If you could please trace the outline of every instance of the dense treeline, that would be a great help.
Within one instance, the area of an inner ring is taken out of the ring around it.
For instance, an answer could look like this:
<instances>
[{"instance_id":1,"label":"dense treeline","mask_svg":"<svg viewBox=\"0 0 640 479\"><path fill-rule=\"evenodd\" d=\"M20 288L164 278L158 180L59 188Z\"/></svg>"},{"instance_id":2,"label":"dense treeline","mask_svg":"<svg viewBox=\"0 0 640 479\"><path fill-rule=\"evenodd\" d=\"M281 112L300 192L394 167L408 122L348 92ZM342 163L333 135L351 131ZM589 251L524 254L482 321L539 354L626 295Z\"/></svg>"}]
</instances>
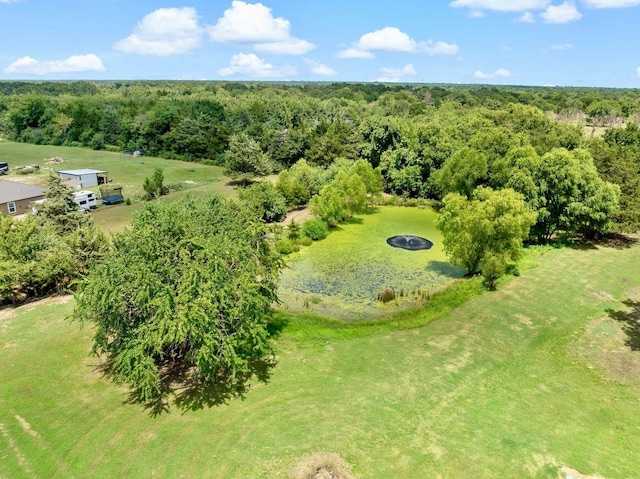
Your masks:
<instances>
[{"instance_id":1,"label":"dense treeline","mask_svg":"<svg viewBox=\"0 0 640 479\"><path fill-rule=\"evenodd\" d=\"M602 205L602 211L609 211L619 231L636 231L640 224L640 185L637 178L640 167L640 137L636 124L640 110L640 92L634 90L433 85L225 83L160 81L156 82L0 82L0 112L2 132L8 139L43 144L75 145L117 151L141 150L150 155L226 165L228 173L242 178L282 171L302 160L311 166L326 169L339 158L349 161L365 160L382 173L385 191L402 196L441 199L449 192L468 196L479 186L497 189L508 187L522 194L537 212L547 199L541 190L548 155L564 157L574 169L587 169L591 174L566 180L569 184L585 186L569 202L572 211L594 209L595 198L613 197L613 192L601 190L592 174L594 162L599 178L621 186L620 209ZM540 240L559 230L585 231L584 210L580 226L563 220L553 225L537 225L532 230ZM591 139L582 132L585 125L608 128L602 139Z\"/></svg>"}]
</instances>

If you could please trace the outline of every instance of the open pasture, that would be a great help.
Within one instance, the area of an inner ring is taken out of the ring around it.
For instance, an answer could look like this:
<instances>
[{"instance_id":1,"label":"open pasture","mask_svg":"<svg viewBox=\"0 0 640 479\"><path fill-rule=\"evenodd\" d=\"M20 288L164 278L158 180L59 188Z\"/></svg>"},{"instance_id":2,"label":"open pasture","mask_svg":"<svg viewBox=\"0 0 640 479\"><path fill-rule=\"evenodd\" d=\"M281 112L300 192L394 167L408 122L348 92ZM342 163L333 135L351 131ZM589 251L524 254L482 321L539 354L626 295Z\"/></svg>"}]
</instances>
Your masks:
<instances>
[{"instance_id":1,"label":"open pasture","mask_svg":"<svg viewBox=\"0 0 640 479\"><path fill-rule=\"evenodd\" d=\"M356 479L412 477L557 478L562 467L607 479L637 478L640 445L638 319L640 303L640 267L640 245L629 248L555 249L538 258L539 265L502 284L499 290L475 297L437 321L407 330L401 323L375 333L355 334L360 326L350 322L328 339L313 333L323 322L297 324L297 315L281 319L282 330L276 340L277 363L266 383L257 383L239 399L212 395L210 404L190 403L173 404L170 410L155 417L138 404L129 404L127 391L108 382L99 374L99 360L89 356L91 330L63 320L74 308L71 298L49 299L0 312L0 478L143 477L287 478L303 459L319 452L335 453L349 463ZM306 338L290 333L307 327ZM418 308L410 313L419 319L424 311Z\"/></svg>"},{"instance_id":2,"label":"open pasture","mask_svg":"<svg viewBox=\"0 0 640 479\"><path fill-rule=\"evenodd\" d=\"M31 144L0 141L0 161L8 161L11 171L4 179L45 185L48 174L57 170L88 168L108 171L108 178L115 184L123 185L123 195L134 199L133 205L123 205L103 206L92 213L97 224L108 231L117 231L127 225L135 212L141 209L144 203L136 202L135 198L144 195L143 184L146 177L151 177L157 167L163 170L164 178L164 185L179 189L161 200L167 200L187 194L195 196L215 193L227 196L233 194L234 189L227 184L228 178L224 177L222 167L145 156L137 157L110 152L71 147ZM13 170L17 165L40 165L39 174L19 175ZM44 160L53 157L62 157L65 163L47 164ZM90 188L98 193L98 187Z\"/></svg>"}]
</instances>

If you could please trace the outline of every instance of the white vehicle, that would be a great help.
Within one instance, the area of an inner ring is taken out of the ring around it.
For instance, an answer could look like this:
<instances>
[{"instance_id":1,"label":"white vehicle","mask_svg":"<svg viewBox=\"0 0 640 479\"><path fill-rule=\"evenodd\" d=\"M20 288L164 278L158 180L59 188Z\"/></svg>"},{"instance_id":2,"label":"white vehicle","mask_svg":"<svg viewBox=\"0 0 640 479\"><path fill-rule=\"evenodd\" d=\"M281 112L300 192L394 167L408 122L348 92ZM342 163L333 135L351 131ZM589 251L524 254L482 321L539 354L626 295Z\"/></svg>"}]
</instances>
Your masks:
<instances>
[{"instance_id":1,"label":"white vehicle","mask_svg":"<svg viewBox=\"0 0 640 479\"><path fill-rule=\"evenodd\" d=\"M95 193L91 191L87 190L81 190L83 191L74 192L74 202L78 205L79 209L84 211L88 211L97 207L97 198Z\"/></svg>"}]
</instances>

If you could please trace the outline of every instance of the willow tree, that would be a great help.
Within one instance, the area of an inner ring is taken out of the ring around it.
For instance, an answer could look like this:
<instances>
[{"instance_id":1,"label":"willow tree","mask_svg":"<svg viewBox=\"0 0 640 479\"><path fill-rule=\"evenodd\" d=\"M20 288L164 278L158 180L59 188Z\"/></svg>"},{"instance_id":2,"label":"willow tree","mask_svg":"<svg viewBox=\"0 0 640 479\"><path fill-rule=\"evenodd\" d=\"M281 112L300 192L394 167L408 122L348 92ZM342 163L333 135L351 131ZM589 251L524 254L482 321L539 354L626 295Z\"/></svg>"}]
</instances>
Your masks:
<instances>
[{"instance_id":1,"label":"willow tree","mask_svg":"<svg viewBox=\"0 0 640 479\"><path fill-rule=\"evenodd\" d=\"M93 352L106 358L108 368L117 382L130 385L141 401L153 401L164 398L171 389L167 379L186 373L188 380L203 386L241 381L250 375L253 363L271 354L267 328L276 297L276 284L281 263L267 242L264 225L252 212L238 204L215 197L205 201L188 200L150 204L134 218L131 228L114 236L113 249L79 286L74 317L81 321L95 324Z\"/></svg>"},{"instance_id":2,"label":"willow tree","mask_svg":"<svg viewBox=\"0 0 640 479\"><path fill-rule=\"evenodd\" d=\"M481 271L488 286L493 287L496 281L504 272L508 263L519 259L523 252L523 242L528 236L530 227L535 223L536 214L527 206L522 195L509 188L495 191L489 188L478 187L469 199L457 193L450 193L443 199L444 206L435 226L442 232L444 249L452 263L462 265L471 274Z\"/></svg>"}]
</instances>

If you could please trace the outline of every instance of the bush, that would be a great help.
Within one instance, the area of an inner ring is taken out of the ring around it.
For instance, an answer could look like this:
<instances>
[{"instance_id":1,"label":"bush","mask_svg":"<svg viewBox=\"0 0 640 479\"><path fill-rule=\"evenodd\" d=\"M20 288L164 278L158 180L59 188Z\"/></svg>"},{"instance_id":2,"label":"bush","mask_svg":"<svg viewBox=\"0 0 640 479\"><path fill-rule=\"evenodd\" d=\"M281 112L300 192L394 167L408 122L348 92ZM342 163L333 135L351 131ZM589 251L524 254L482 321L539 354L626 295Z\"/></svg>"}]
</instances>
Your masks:
<instances>
[{"instance_id":1,"label":"bush","mask_svg":"<svg viewBox=\"0 0 640 479\"><path fill-rule=\"evenodd\" d=\"M266 222L278 222L284 220L287 212L285 200L281 193L269 182L265 181L263 182L255 183L246 188L239 190L239 199L250 208L256 211L259 216Z\"/></svg>"},{"instance_id":2,"label":"bush","mask_svg":"<svg viewBox=\"0 0 640 479\"><path fill-rule=\"evenodd\" d=\"M299 251L299 245L289 240L281 240L276 243L276 249L280 254L285 255L291 254L291 253Z\"/></svg>"},{"instance_id":3,"label":"bush","mask_svg":"<svg viewBox=\"0 0 640 479\"><path fill-rule=\"evenodd\" d=\"M20 175L26 175L40 173L40 172L39 168L34 168L30 166L19 169L14 169L15 174Z\"/></svg>"},{"instance_id":4,"label":"bush","mask_svg":"<svg viewBox=\"0 0 640 479\"><path fill-rule=\"evenodd\" d=\"M323 239L328 235L328 227L327 223L317 217L316 219L311 219L304 222L302 228L302 235L315 241Z\"/></svg>"},{"instance_id":5,"label":"bush","mask_svg":"<svg viewBox=\"0 0 640 479\"><path fill-rule=\"evenodd\" d=\"M288 239L292 240L296 240L300 239L301 232L300 229L300 225L292 219L288 227L287 234Z\"/></svg>"},{"instance_id":6,"label":"bush","mask_svg":"<svg viewBox=\"0 0 640 479\"><path fill-rule=\"evenodd\" d=\"M89 142L89 146L94 150L100 150L104 149L105 145L105 137L103 133L95 133Z\"/></svg>"},{"instance_id":7,"label":"bush","mask_svg":"<svg viewBox=\"0 0 640 479\"><path fill-rule=\"evenodd\" d=\"M313 240L309 237L304 237L299 240L298 239L298 244L302 246L308 246L312 244Z\"/></svg>"}]
</instances>

